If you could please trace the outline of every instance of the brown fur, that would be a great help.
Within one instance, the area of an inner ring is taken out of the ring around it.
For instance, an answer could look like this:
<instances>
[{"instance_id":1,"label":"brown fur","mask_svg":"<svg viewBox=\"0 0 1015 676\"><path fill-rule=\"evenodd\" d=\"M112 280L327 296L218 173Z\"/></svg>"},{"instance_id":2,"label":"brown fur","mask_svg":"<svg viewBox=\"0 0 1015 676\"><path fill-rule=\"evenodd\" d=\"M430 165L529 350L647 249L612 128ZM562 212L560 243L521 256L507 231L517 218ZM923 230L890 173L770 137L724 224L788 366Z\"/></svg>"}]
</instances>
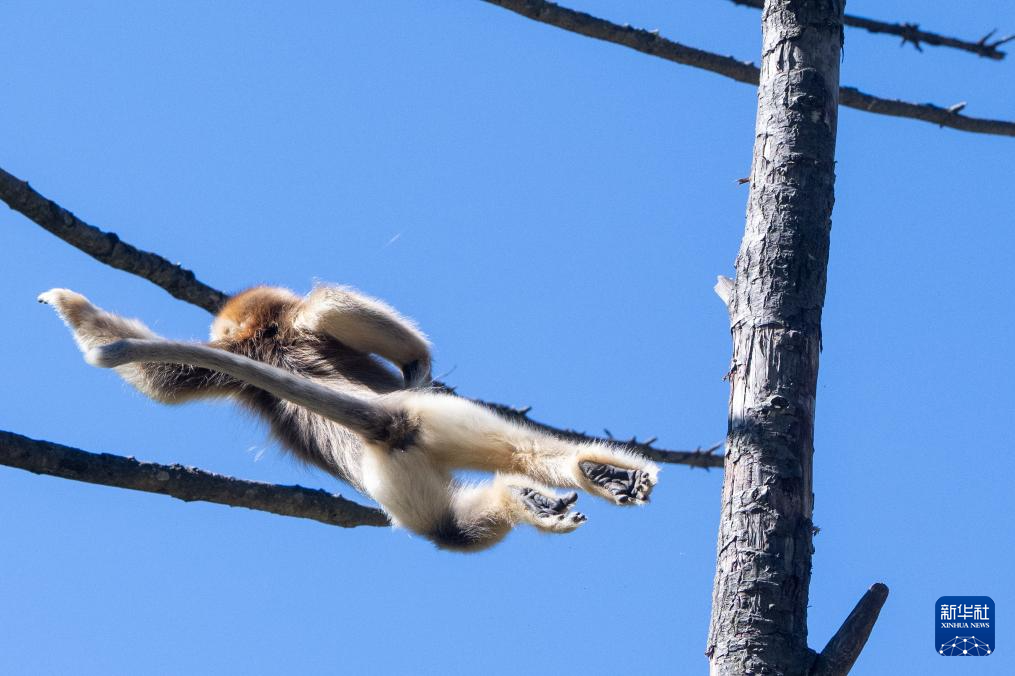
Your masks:
<instances>
[{"instance_id":1,"label":"brown fur","mask_svg":"<svg viewBox=\"0 0 1015 676\"><path fill-rule=\"evenodd\" d=\"M586 519L569 508L573 500L561 502L548 486L580 488L620 504L642 504L655 484L658 469L647 459L600 444L575 444L508 421L465 399L406 385L429 381L430 356L427 341L414 325L383 303L342 287L320 287L305 298L274 287L255 287L232 298L215 318L208 347L163 342L141 323L102 311L74 292L58 288L41 295L39 300L54 305L85 352L120 349L120 360L95 359L93 363L114 367L128 382L160 402L175 403L200 397L227 396L235 399L267 421L274 437L299 459L345 480L379 502L395 522L449 549L474 551L497 543L516 523L529 523L547 532L571 532ZM632 472L631 486L623 494L580 468L595 463ZM497 473L494 482L469 485L455 479L452 472L460 467ZM377 358L385 358L402 370L402 378ZM222 350L247 359L215 358ZM322 386L311 392L302 382ZM277 367L266 370L255 362ZM130 357L132 343L139 352ZM533 492L546 500L532 500Z\"/></svg>"}]
</instances>

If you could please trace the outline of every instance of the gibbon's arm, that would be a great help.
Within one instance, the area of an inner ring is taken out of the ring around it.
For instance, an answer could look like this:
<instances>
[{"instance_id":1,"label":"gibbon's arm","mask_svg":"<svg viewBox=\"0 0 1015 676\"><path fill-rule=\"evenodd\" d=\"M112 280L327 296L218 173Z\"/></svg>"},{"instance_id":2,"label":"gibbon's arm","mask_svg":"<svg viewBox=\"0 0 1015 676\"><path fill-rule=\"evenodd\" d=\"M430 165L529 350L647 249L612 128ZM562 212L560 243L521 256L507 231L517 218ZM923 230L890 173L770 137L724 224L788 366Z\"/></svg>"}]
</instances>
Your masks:
<instances>
[{"instance_id":1,"label":"gibbon's arm","mask_svg":"<svg viewBox=\"0 0 1015 676\"><path fill-rule=\"evenodd\" d=\"M240 389L241 383L225 374L191 366L163 363L130 363L116 369L121 377L141 392L158 401L170 404L179 403L198 398L225 396L235 393ZM107 312L93 305L82 295L67 289L56 288L39 295L38 301L52 306L72 331L76 342L82 352L123 339L157 339L161 338L140 321L126 318Z\"/></svg>"},{"instance_id":2,"label":"gibbon's arm","mask_svg":"<svg viewBox=\"0 0 1015 676\"><path fill-rule=\"evenodd\" d=\"M380 356L401 368L407 387L427 386L431 379L431 357L429 342L413 323L382 301L366 296L347 287L321 286L312 291L302 302L294 323L299 328L329 335L355 350Z\"/></svg>"},{"instance_id":3,"label":"gibbon's arm","mask_svg":"<svg viewBox=\"0 0 1015 676\"><path fill-rule=\"evenodd\" d=\"M403 448L412 442L413 425L397 412L392 412L375 402L323 386L279 368L239 355L202 344L161 340L127 339L93 348L86 353L85 358L92 365L109 368L122 367L126 364L152 362L198 367L231 376L332 420L363 436L369 441L382 443L395 448Z\"/></svg>"}]
</instances>

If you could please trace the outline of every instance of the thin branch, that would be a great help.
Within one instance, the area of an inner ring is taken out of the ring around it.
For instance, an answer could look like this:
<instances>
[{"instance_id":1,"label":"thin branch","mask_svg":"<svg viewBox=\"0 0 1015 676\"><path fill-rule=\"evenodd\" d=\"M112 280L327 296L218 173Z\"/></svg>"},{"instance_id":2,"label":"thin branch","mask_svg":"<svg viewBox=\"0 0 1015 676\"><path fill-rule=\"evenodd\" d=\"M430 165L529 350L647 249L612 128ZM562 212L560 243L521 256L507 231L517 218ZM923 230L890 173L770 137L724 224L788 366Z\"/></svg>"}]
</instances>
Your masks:
<instances>
[{"instance_id":1,"label":"thin branch","mask_svg":"<svg viewBox=\"0 0 1015 676\"><path fill-rule=\"evenodd\" d=\"M469 400L496 412L503 416L542 431L571 441L584 442L594 441L615 446L640 453L654 461L673 464L680 464L707 469L714 468L723 468L724 458L716 453L723 445L724 441L705 449L699 448L692 451L682 451L658 449L651 447L655 438L640 442L635 438L625 441L619 441L610 437L601 437L587 434L568 429L561 429L533 420L527 416L529 408L519 409L500 404L473 398ZM453 393L455 390L437 382L438 387Z\"/></svg>"},{"instance_id":2,"label":"thin branch","mask_svg":"<svg viewBox=\"0 0 1015 676\"><path fill-rule=\"evenodd\" d=\"M915 119L968 132L1008 136L1015 136L1015 123L1007 121L968 117L959 113L966 106L965 102L945 108L930 103L917 104L900 100L886 99L864 93L853 87L840 87L839 104L852 108L883 115Z\"/></svg>"},{"instance_id":3,"label":"thin branch","mask_svg":"<svg viewBox=\"0 0 1015 676\"><path fill-rule=\"evenodd\" d=\"M889 593L888 587L882 583L874 583L862 597L842 625L817 658L811 672L812 676L844 676L848 674L866 643Z\"/></svg>"},{"instance_id":4,"label":"thin branch","mask_svg":"<svg viewBox=\"0 0 1015 676\"><path fill-rule=\"evenodd\" d=\"M531 19L589 37L621 45L669 61L710 71L743 83L758 85L759 73L757 67L749 61L739 61L730 56L724 56L685 45L664 38L657 32L617 24L543 0L482 0Z\"/></svg>"},{"instance_id":5,"label":"thin branch","mask_svg":"<svg viewBox=\"0 0 1015 676\"><path fill-rule=\"evenodd\" d=\"M759 70L754 64L687 46L664 38L657 32L620 25L542 0L483 0L531 19L589 37L617 44L673 62L706 70L746 84L757 85L759 81ZM841 105L872 113L920 120L968 132L1009 136L1015 136L1015 122L968 117L952 110L931 104L919 104L883 98L861 92L853 87L841 87L839 101Z\"/></svg>"},{"instance_id":6,"label":"thin branch","mask_svg":"<svg viewBox=\"0 0 1015 676\"><path fill-rule=\"evenodd\" d=\"M27 183L0 168L0 199L39 225L56 234L70 244L90 254L98 260L141 277L165 289L177 298L214 313L229 296L197 280L193 272L169 264L163 257L136 248L121 241L116 234L104 232L80 220L70 212L33 190ZM625 443L558 428L531 420L527 416L529 409L521 409L477 399L470 399L506 417L525 422L545 432L578 441L598 441L640 452L654 461L707 468L723 466L723 458L715 454L719 446L691 451L667 450L652 448L651 444L633 439ZM96 240L115 242L115 263L111 262L109 254L97 255L95 244ZM161 261L163 265L159 274L152 273L151 261ZM437 382L446 391L455 393L455 389Z\"/></svg>"},{"instance_id":7,"label":"thin branch","mask_svg":"<svg viewBox=\"0 0 1015 676\"><path fill-rule=\"evenodd\" d=\"M969 52L985 58L1000 60L1005 59L1006 53L997 48L1014 39L1015 34L992 41L990 39L996 31L992 31L977 41L967 41L921 30L917 23L889 23L846 14L844 18L845 25L864 29L871 33L895 35L903 39L901 44L911 43L918 51L922 51L921 43L936 46L950 47ZM764 0L731 0L734 4L759 9L764 7Z\"/></svg>"},{"instance_id":8,"label":"thin branch","mask_svg":"<svg viewBox=\"0 0 1015 676\"><path fill-rule=\"evenodd\" d=\"M0 168L0 196L11 207L53 234L101 262L144 278L163 288L176 298L193 304L213 313L228 299L227 295L204 284L196 279L194 273L156 254L140 250L120 240L116 234L105 232L80 220L72 213L40 195L26 183Z\"/></svg>"},{"instance_id":9,"label":"thin branch","mask_svg":"<svg viewBox=\"0 0 1015 676\"><path fill-rule=\"evenodd\" d=\"M0 464L42 474L79 481L167 495L187 502L202 501L247 508L287 516L311 519L327 524L344 527L390 525L384 513L377 509L361 505L323 490L314 490L298 486L276 485L233 478L177 464L163 465L110 454L96 454L45 441L36 440L6 431L0 431Z\"/></svg>"}]
</instances>

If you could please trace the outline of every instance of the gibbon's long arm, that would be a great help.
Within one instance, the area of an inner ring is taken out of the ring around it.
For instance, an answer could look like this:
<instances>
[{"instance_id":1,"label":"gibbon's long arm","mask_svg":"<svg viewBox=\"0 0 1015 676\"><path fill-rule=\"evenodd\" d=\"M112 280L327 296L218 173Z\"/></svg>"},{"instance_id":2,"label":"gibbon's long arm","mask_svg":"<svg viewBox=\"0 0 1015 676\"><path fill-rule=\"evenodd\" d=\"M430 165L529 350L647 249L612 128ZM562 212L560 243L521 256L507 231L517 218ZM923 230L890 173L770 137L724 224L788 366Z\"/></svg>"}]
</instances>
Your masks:
<instances>
[{"instance_id":1,"label":"gibbon's long arm","mask_svg":"<svg viewBox=\"0 0 1015 676\"><path fill-rule=\"evenodd\" d=\"M396 414L374 402L329 388L270 365L236 354L201 344L162 340L126 339L90 349L85 355L86 362L96 366L112 368L132 363L168 363L200 367L231 376L330 419L362 435L369 440L401 447L410 432Z\"/></svg>"},{"instance_id":2,"label":"gibbon's long arm","mask_svg":"<svg viewBox=\"0 0 1015 676\"><path fill-rule=\"evenodd\" d=\"M401 368L407 387L417 387L429 384L431 377L430 347L426 338L413 322L382 301L365 295L347 287L335 286L320 286L309 294L302 303L294 323L297 327L331 336L355 350L380 356Z\"/></svg>"}]
</instances>

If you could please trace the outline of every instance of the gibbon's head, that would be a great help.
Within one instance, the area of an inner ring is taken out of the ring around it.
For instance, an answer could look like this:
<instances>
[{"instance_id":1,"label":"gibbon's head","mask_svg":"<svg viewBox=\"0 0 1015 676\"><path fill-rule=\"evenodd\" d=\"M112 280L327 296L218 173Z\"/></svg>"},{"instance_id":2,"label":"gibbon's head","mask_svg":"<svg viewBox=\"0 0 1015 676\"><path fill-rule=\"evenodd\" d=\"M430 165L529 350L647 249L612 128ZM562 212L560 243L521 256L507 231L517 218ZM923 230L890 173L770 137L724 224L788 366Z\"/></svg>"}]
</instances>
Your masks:
<instances>
[{"instance_id":1,"label":"gibbon's head","mask_svg":"<svg viewBox=\"0 0 1015 676\"><path fill-rule=\"evenodd\" d=\"M236 294L224 305L212 322L210 338L214 341L226 340L233 341L242 340L253 337L257 332L270 325L279 323L285 316L300 300L298 296L286 289L276 287L258 286Z\"/></svg>"}]
</instances>

